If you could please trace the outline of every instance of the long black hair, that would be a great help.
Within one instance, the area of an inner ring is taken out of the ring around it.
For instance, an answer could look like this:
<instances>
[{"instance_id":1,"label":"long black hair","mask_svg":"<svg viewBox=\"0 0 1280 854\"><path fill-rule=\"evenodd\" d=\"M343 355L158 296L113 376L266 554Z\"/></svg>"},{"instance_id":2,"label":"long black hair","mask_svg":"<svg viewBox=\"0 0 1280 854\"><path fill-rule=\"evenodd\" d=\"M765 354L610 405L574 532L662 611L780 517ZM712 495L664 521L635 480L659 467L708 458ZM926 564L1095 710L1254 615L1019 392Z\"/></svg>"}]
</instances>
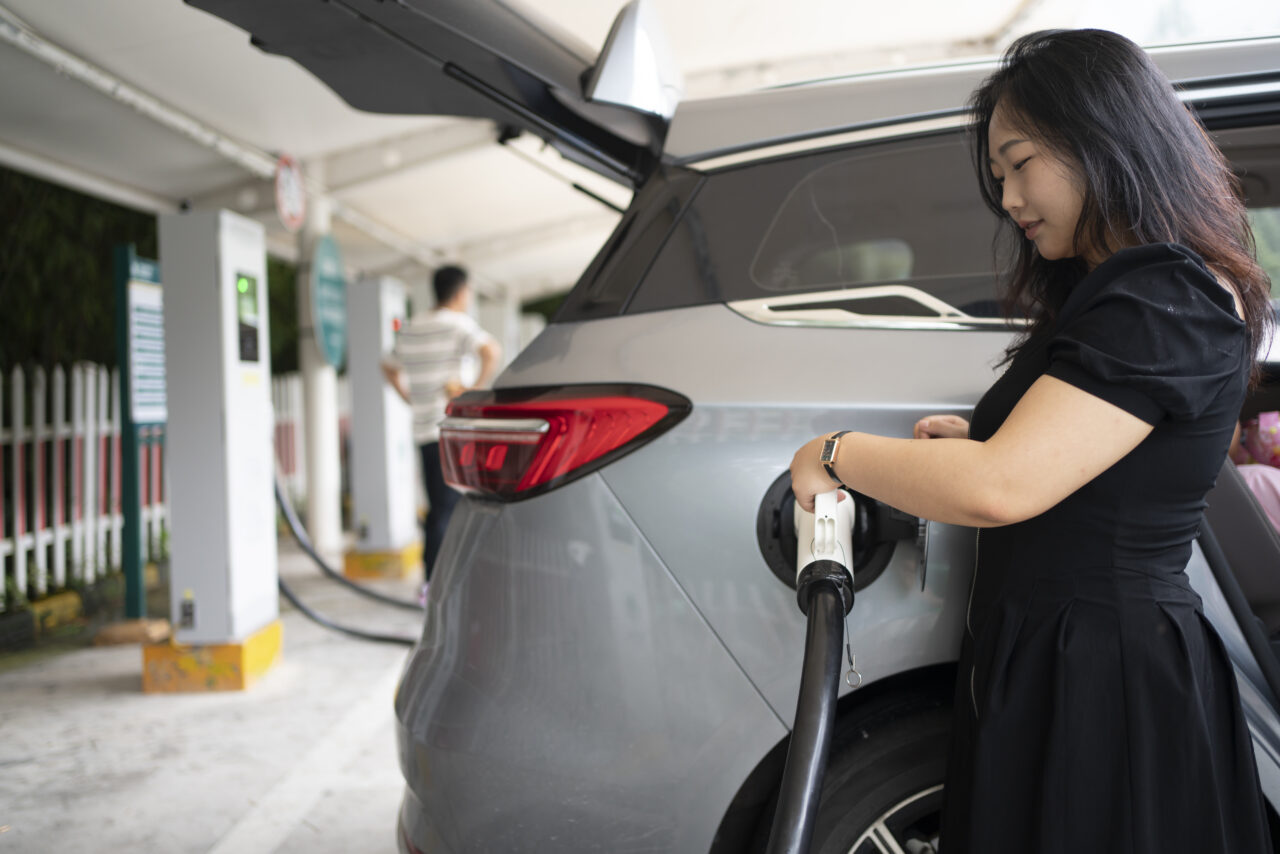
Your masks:
<instances>
[{"instance_id":1,"label":"long black hair","mask_svg":"<svg viewBox=\"0 0 1280 854\"><path fill-rule=\"evenodd\" d=\"M998 70L971 95L971 145L984 203L1003 220L997 242L1013 239L1017 247L1004 302L1007 315L1031 320L1029 338L1051 323L1072 285L1087 271L1081 257L1049 261L1039 255L1002 208L1002 191L990 172L988 129L998 104L1007 121L1075 169L1082 186L1083 206L1074 237L1076 250L1092 246L1108 254L1124 247L1159 242L1177 242L1197 252L1212 270L1230 280L1238 290L1252 341L1260 345L1272 327L1269 278L1256 261L1254 244L1237 178L1201 124L1177 96L1171 84L1140 47L1118 34L1100 30L1052 30L1027 34L1010 45Z\"/></svg>"}]
</instances>

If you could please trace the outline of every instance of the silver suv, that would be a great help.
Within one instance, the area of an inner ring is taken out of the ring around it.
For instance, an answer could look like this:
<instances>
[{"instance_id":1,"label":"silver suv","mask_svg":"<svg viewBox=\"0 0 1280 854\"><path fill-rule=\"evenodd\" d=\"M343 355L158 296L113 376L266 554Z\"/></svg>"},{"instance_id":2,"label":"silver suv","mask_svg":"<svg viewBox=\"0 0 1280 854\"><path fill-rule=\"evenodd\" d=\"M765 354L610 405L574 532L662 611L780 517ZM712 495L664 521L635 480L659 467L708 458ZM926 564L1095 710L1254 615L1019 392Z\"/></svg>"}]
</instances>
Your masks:
<instances>
[{"instance_id":1,"label":"silver suv","mask_svg":"<svg viewBox=\"0 0 1280 854\"><path fill-rule=\"evenodd\" d=\"M923 414L968 411L990 382L1013 331L997 317L995 223L981 203L964 134L964 100L993 66L983 62L854 77L680 105L670 120L662 116L663 85L632 81L646 111L602 102L613 47L640 44L626 10L598 61L494 0L241 3L234 0L194 0L250 31L262 48L294 57L358 108L484 116L540 135L569 155L637 188L632 204L548 327L499 378L494 391L460 398L443 427L442 452L449 477L471 493L458 507L434 573L424 635L408 661L396 700L401 763L407 783L397 838L403 852L740 852L764 849L795 707L805 624L790 586L795 549L786 470L795 448L818 433L841 428L903 436ZM972 564L972 530L922 522L859 496L854 559L858 600L848 622L862 686L843 689L813 849L827 852L919 852L935 847L955 668ZM1188 570L1234 660L1266 795L1280 806L1280 665L1268 646L1280 623L1280 542L1226 469L1209 521ZM1152 51L1242 175L1265 263L1280 281L1280 39ZM1280 409L1280 394L1264 385L1249 407Z\"/></svg>"}]
</instances>

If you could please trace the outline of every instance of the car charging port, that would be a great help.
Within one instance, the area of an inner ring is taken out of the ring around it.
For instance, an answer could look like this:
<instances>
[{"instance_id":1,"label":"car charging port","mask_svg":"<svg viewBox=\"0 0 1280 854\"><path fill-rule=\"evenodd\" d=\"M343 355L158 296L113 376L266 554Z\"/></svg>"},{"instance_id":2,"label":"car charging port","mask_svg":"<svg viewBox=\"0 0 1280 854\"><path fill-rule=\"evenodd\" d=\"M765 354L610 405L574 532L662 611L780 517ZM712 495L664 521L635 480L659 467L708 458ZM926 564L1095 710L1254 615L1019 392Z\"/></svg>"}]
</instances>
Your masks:
<instances>
[{"instance_id":1,"label":"car charging port","mask_svg":"<svg viewBox=\"0 0 1280 854\"><path fill-rule=\"evenodd\" d=\"M919 519L861 494L845 490L854 500L852 543L854 584L855 591L861 591L879 577L889 563L898 542L905 540L916 540L920 535L921 526ZM796 588L797 568L796 564L797 546L793 519L795 502L789 472L783 472L768 489L759 508L757 518L757 538L761 553L773 574L790 587Z\"/></svg>"}]
</instances>

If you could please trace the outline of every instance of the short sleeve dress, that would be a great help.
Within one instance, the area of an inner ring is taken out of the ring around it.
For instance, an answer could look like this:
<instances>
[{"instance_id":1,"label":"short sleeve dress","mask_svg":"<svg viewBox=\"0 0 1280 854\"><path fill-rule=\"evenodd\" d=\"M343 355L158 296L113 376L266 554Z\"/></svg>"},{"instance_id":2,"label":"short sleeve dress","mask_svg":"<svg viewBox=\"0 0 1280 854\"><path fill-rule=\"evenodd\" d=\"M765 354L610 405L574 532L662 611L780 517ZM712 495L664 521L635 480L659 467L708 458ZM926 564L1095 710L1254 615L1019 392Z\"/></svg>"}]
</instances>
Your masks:
<instances>
[{"instance_id":1,"label":"short sleeve dress","mask_svg":"<svg viewBox=\"0 0 1280 854\"><path fill-rule=\"evenodd\" d=\"M991 438L1032 383L1046 373L1118 406L1155 427L1148 437L1122 460L1042 515L1017 524L980 531L956 696L955 723L944 799L941 854L1169 854L1175 852L1250 854L1272 851L1257 772L1230 662L1184 572L1206 500L1222 464L1246 391L1251 362L1249 335L1226 292L1194 252L1174 243L1123 249L1095 268L1070 292L1053 324L1025 344L973 411L971 438Z\"/></svg>"}]
</instances>

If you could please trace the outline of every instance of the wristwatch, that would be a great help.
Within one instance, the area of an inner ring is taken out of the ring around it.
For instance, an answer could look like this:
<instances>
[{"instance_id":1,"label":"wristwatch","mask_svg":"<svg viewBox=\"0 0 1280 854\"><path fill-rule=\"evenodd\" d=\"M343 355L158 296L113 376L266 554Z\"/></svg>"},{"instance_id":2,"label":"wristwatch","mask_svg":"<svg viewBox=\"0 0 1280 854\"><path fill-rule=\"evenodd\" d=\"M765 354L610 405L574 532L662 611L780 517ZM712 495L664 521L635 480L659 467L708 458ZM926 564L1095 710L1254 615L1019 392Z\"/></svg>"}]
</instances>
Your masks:
<instances>
[{"instance_id":1,"label":"wristwatch","mask_svg":"<svg viewBox=\"0 0 1280 854\"><path fill-rule=\"evenodd\" d=\"M831 479L839 486L845 486L833 468L838 450L840 438L851 431L842 430L827 438L822 447L820 458L824 468Z\"/></svg>"}]
</instances>

